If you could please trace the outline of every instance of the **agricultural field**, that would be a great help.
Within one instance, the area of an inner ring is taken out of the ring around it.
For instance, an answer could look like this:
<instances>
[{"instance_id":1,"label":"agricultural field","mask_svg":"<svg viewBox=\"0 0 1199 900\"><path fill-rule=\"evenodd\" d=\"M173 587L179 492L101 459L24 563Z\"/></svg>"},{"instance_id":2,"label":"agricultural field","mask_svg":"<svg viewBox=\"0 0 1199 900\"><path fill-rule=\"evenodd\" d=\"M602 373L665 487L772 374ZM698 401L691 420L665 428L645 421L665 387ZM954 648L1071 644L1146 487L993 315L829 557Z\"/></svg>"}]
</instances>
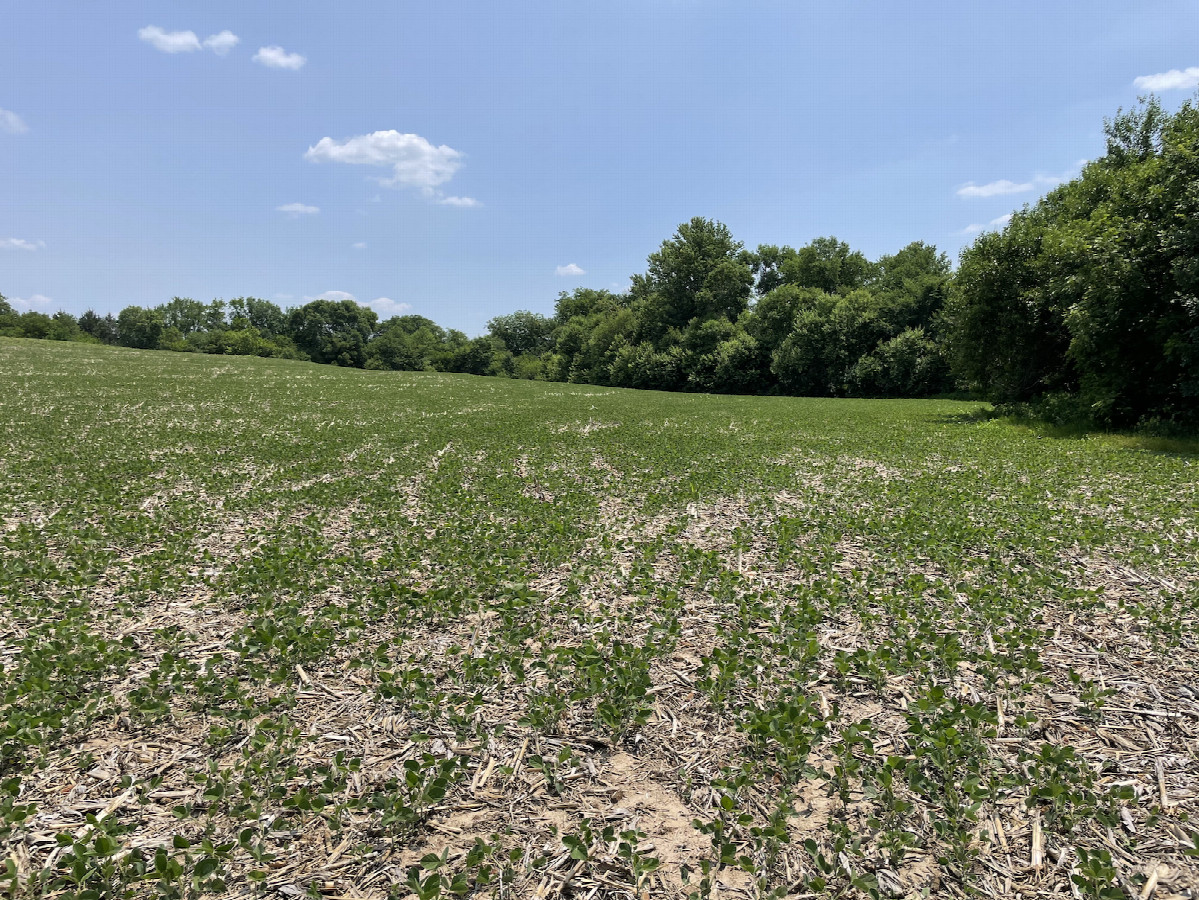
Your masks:
<instances>
[{"instance_id":1,"label":"agricultural field","mask_svg":"<svg viewBox=\"0 0 1199 900\"><path fill-rule=\"evenodd\" d=\"M1062 439L977 416L979 404L678 395L448 375L358 371L291 362L0 339L0 896L100 896L681 898L686 897L1199 897L1199 457L1182 449L1100 437Z\"/></svg>"}]
</instances>

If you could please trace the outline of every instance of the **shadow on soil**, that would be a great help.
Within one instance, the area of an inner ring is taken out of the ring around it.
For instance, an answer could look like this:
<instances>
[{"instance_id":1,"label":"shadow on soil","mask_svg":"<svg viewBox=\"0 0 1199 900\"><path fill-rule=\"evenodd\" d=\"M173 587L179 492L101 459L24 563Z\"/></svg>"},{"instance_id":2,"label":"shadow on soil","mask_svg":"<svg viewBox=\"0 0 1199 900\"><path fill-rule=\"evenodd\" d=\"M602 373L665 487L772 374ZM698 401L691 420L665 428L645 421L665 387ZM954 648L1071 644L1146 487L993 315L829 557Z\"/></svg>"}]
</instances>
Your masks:
<instances>
[{"instance_id":1,"label":"shadow on soil","mask_svg":"<svg viewBox=\"0 0 1199 900\"><path fill-rule=\"evenodd\" d=\"M1041 438L1065 441L1094 441L1119 449L1188 458L1199 456L1199 436L1169 436L1110 431L1079 425L1059 425L1033 419L999 414L988 406L968 412L938 416L933 419L940 424L975 426L991 423L1008 426L1017 431L1033 434Z\"/></svg>"}]
</instances>

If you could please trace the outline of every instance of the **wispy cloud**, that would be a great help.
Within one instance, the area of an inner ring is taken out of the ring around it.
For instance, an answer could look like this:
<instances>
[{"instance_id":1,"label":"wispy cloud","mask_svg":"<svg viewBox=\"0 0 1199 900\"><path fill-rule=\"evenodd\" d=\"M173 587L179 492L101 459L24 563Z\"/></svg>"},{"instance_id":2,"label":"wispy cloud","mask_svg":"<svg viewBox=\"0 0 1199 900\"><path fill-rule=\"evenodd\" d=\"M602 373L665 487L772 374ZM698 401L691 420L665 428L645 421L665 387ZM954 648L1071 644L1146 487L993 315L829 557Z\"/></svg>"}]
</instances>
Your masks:
<instances>
[{"instance_id":1,"label":"wispy cloud","mask_svg":"<svg viewBox=\"0 0 1199 900\"><path fill-rule=\"evenodd\" d=\"M979 224L973 224L966 226L963 230L963 234L976 234L988 229L990 227L1004 228L1008 225L1012 217L1012 213L1008 213L991 220L987 225Z\"/></svg>"},{"instance_id":2,"label":"wispy cloud","mask_svg":"<svg viewBox=\"0 0 1199 900\"><path fill-rule=\"evenodd\" d=\"M970 182L956 190L957 196L965 198L984 198L1002 195L1021 193L1033 190L1037 185L1033 182L1023 182L1019 183L1004 179L980 185Z\"/></svg>"},{"instance_id":3,"label":"wispy cloud","mask_svg":"<svg viewBox=\"0 0 1199 900\"><path fill-rule=\"evenodd\" d=\"M957 196L964 198L985 198L1036 191L1045 191L1075 178L1088 161L1084 159L1078 161L1074 166L1059 175L1038 174L1029 180L1020 182L1003 179L982 184L977 184L972 181L958 188L956 192Z\"/></svg>"},{"instance_id":4,"label":"wispy cloud","mask_svg":"<svg viewBox=\"0 0 1199 900\"><path fill-rule=\"evenodd\" d=\"M201 42L195 32L190 30L167 31L158 26L152 25L138 29L138 38L161 52L171 54L195 52L205 48L212 50L217 56L226 56L240 41L239 37L228 29L207 37Z\"/></svg>"},{"instance_id":5,"label":"wispy cloud","mask_svg":"<svg viewBox=\"0 0 1199 900\"><path fill-rule=\"evenodd\" d=\"M4 109L0 109L0 131L11 134L22 134L28 131L28 127L21 117L14 112Z\"/></svg>"},{"instance_id":6,"label":"wispy cloud","mask_svg":"<svg viewBox=\"0 0 1199 900\"><path fill-rule=\"evenodd\" d=\"M1134 86L1138 89L1152 92L1174 90L1187 90L1199 87L1199 67L1189 67L1183 70L1175 69L1160 73L1138 77L1134 79Z\"/></svg>"},{"instance_id":7,"label":"wispy cloud","mask_svg":"<svg viewBox=\"0 0 1199 900\"><path fill-rule=\"evenodd\" d=\"M17 250L34 251L40 249L44 249L45 245L44 241L30 241L19 238L8 238L4 239L0 239L0 249L9 250Z\"/></svg>"},{"instance_id":8,"label":"wispy cloud","mask_svg":"<svg viewBox=\"0 0 1199 900\"><path fill-rule=\"evenodd\" d=\"M304 66L307 60L303 55L293 52L289 52L277 45L261 47L251 59L269 68L292 70L298 70Z\"/></svg>"},{"instance_id":9,"label":"wispy cloud","mask_svg":"<svg viewBox=\"0 0 1199 900\"><path fill-rule=\"evenodd\" d=\"M138 29L138 37L144 42L149 44L161 52L172 54L198 51L202 46L195 32L188 30L169 32L158 26L152 25Z\"/></svg>"},{"instance_id":10,"label":"wispy cloud","mask_svg":"<svg viewBox=\"0 0 1199 900\"><path fill-rule=\"evenodd\" d=\"M205 47L211 50L218 56L225 56L240 42L240 38L235 34L227 29L206 38L203 43Z\"/></svg>"},{"instance_id":11,"label":"wispy cloud","mask_svg":"<svg viewBox=\"0 0 1199 900\"><path fill-rule=\"evenodd\" d=\"M306 151L305 158L311 161L323 161L390 168L393 176L382 180L385 185L417 188L426 197L439 203L462 207L472 207L480 204L474 198L445 196L437 188L450 181L461 166L462 153L446 145L435 146L421 136L390 130L356 136L342 140L324 137Z\"/></svg>"},{"instance_id":12,"label":"wispy cloud","mask_svg":"<svg viewBox=\"0 0 1199 900\"><path fill-rule=\"evenodd\" d=\"M53 305L54 301L45 295L35 294L27 298L21 298L17 297L11 298L11 302L15 307L27 310L45 309Z\"/></svg>"},{"instance_id":13,"label":"wispy cloud","mask_svg":"<svg viewBox=\"0 0 1199 900\"><path fill-rule=\"evenodd\" d=\"M566 265L556 267L555 274L561 277L580 276L586 274L585 270L572 262Z\"/></svg>"},{"instance_id":14,"label":"wispy cloud","mask_svg":"<svg viewBox=\"0 0 1199 900\"><path fill-rule=\"evenodd\" d=\"M276 211L284 213L293 219L302 216L314 215L320 212L318 207L297 202L281 205L276 207Z\"/></svg>"},{"instance_id":15,"label":"wispy cloud","mask_svg":"<svg viewBox=\"0 0 1199 900\"><path fill-rule=\"evenodd\" d=\"M381 315L388 316L399 315L411 310L411 305L405 302L395 301L386 297L379 297L367 302L366 305L373 309Z\"/></svg>"},{"instance_id":16,"label":"wispy cloud","mask_svg":"<svg viewBox=\"0 0 1199 900\"><path fill-rule=\"evenodd\" d=\"M358 250L367 249L367 242L357 242L352 244L352 248Z\"/></svg>"}]
</instances>

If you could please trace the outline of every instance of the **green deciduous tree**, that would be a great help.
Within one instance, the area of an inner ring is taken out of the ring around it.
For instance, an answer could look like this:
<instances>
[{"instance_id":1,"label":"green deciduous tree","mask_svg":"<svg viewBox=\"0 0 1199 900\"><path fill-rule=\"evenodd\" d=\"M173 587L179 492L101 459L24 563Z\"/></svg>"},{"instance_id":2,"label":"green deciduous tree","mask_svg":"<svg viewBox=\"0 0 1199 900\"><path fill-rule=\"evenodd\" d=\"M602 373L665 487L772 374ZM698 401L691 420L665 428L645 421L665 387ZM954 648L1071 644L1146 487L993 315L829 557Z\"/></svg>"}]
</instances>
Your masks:
<instances>
[{"instance_id":1,"label":"green deciduous tree","mask_svg":"<svg viewBox=\"0 0 1199 900\"><path fill-rule=\"evenodd\" d=\"M878 296L886 310L885 314L892 329L897 332L910 328L922 327L938 318L947 296L952 277L951 263L945 253L939 253L934 246L918 241L909 244L896 253L882 256L874 263L872 275L868 283L869 289Z\"/></svg>"},{"instance_id":2,"label":"green deciduous tree","mask_svg":"<svg viewBox=\"0 0 1199 900\"><path fill-rule=\"evenodd\" d=\"M949 357L957 375L970 386L1001 402L1023 400L1047 390L1059 390L1070 385L1071 375L1065 356L1069 341L1061 299L1048 291L1037 259L1046 227L1039 211L1017 213L1003 232L984 233L963 253L947 313L950 326Z\"/></svg>"},{"instance_id":3,"label":"green deciduous tree","mask_svg":"<svg viewBox=\"0 0 1199 900\"><path fill-rule=\"evenodd\" d=\"M605 370L606 374L603 382L623 387L658 390L680 390L687 382L684 353L680 347L673 346L661 351L649 342L630 344L621 339L613 345Z\"/></svg>"},{"instance_id":4,"label":"green deciduous tree","mask_svg":"<svg viewBox=\"0 0 1199 900\"><path fill-rule=\"evenodd\" d=\"M11 336L17 336L17 331L19 327L18 322L19 317L14 308L3 294L0 294L0 335Z\"/></svg>"},{"instance_id":5,"label":"green deciduous tree","mask_svg":"<svg viewBox=\"0 0 1199 900\"><path fill-rule=\"evenodd\" d=\"M830 307L836 299L825 292L812 288L803 288L793 285L783 285L762 296L742 318L745 329L768 353L773 353L793 330L796 317L801 310L822 307Z\"/></svg>"},{"instance_id":6,"label":"green deciduous tree","mask_svg":"<svg viewBox=\"0 0 1199 900\"><path fill-rule=\"evenodd\" d=\"M628 298L608 291L585 288L576 288L572 293L560 292L555 307L555 318L560 326L573 319L612 314L627 305Z\"/></svg>"},{"instance_id":7,"label":"green deciduous tree","mask_svg":"<svg viewBox=\"0 0 1199 900\"><path fill-rule=\"evenodd\" d=\"M164 328L175 329L183 336L206 329L207 325L207 307L203 302L177 296L157 308L160 312Z\"/></svg>"},{"instance_id":8,"label":"green deciduous tree","mask_svg":"<svg viewBox=\"0 0 1199 900\"><path fill-rule=\"evenodd\" d=\"M147 309L134 304L121 310L117 320L119 342L124 346L142 349L152 349L157 348L164 329L163 315L159 309Z\"/></svg>"},{"instance_id":9,"label":"green deciduous tree","mask_svg":"<svg viewBox=\"0 0 1199 900\"><path fill-rule=\"evenodd\" d=\"M285 333L287 317L280 307L270 301L252 297L238 297L229 302L230 316L243 318L264 336L272 337Z\"/></svg>"},{"instance_id":10,"label":"green deciduous tree","mask_svg":"<svg viewBox=\"0 0 1199 900\"><path fill-rule=\"evenodd\" d=\"M456 344L444 364L444 371L478 375L485 375L491 372L497 348L494 339L489 336L482 336Z\"/></svg>"},{"instance_id":11,"label":"green deciduous tree","mask_svg":"<svg viewBox=\"0 0 1199 900\"><path fill-rule=\"evenodd\" d=\"M367 360L367 345L376 330L378 319L376 312L349 299L337 300L318 299L291 311L288 320L288 331L298 348L316 362L363 368Z\"/></svg>"},{"instance_id":12,"label":"green deciduous tree","mask_svg":"<svg viewBox=\"0 0 1199 900\"><path fill-rule=\"evenodd\" d=\"M723 318L734 321L746 307L754 280L749 257L742 253L743 245L732 238L727 225L697 217L678 227L675 235L649 256L647 274L633 277L632 297L641 304L642 329L648 338L658 339L672 328L682 329L693 319Z\"/></svg>"},{"instance_id":13,"label":"green deciduous tree","mask_svg":"<svg viewBox=\"0 0 1199 900\"><path fill-rule=\"evenodd\" d=\"M859 358L852 366L847 377L848 392L853 395L883 397L920 397L948 391L952 388L948 365L937 342L929 338L922 327L906 329L894 337L881 342L872 352Z\"/></svg>"},{"instance_id":14,"label":"green deciduous tree","mask_svg":"<svg viewBox=\"0 0 1199 900\"><path fill-rule=\"evenodd\" d=\"M369 344L367 354L369 368L415 371L436 369L439 363L443 363L451 349L447 333L433 321L421 316L392 317L380 325L378 334Z\"/></svg>"},{"instance_id":15,"label":"green deciduous tree","mask_svg":"<svg viewBox=\"0 0 1199 900\"><path fill-rule=\"evenodd\" d=\"M1199 110L1189 101L1171 115L1153 98L1107 122L1106 156L1088 165L1079 178L1059 187L1034 206L1014 216L1004 233L983 235L963 254L949 315L954 370L998 400L1025 400L1058 390L1078 398L1077 409L1104 425L1125 426L1152 419L1192 423L1199 421L1199 185Z\"/></svg>"},{"instance_id":16,"label":"green deciduous tree","mask_svg":"<svg viewBox=\"0 0 1199 900\"><path fill-rule=\"evenodd\" d=\"M889 336L885 318L880 315L881 304L868 290L860 290L841 296L824 293L812 297L818 301L797 312L792 331L772 355L772 370L788 392L806 395L843 395L853 392L852 370L859 360Z\"/></svg>"},{"instance_id":17,"label":"green deciduous tree","mask_svg":"<svg viewBox=\"0 0 1199 900\"><path fill-rule=\"evenodd\" d=\"M46 339L50 337L53 327L53 321L49 315L33 310L29 310L19 316L18 322L19 336L36 339Z\"/></svg>"},{"instance_id":18,"label":"green deciduous tree","mask_svg":"<svg viewBox=\"0 0 1199 900\"><path fill-rule=\"evenodd\" d=\"M79 317L78 324L81 330L87 334L106 344L112 344L117 342L118 331L117 326L117 320L110 314L101 318L94 310L88 309Z\"/></svg>"},{"instance_id":19,"label":"green deciduous tree","mask_svg":"<svg viewBox=\"0 0 1199 900\"><path fill-rule=\"evenodd\" d=\"M506 349L515 356L527 354L538 355L551 349L553 342L552 334L555 326L555 320L523 309L513 313L491 319L487 324L489 333L495 338L501 341Z\"/></svg>"},{"instance_id":20,"label":"green deciduous tree","mask_svg":"<svg viewBox=\"0 0 1199 900\"><path fill-rule=\"evenodd\" d=\"M862 287L873 274L873 267L864 255L851 249L847 243L830 236L817 238L797 251L785 246L776 254L773 266L776 273L773 277L778 283L817 289L829 293L845 293Z\"/></svg>"},{"instance_id":21,"label":"green deciduous tree","mask_svg":"<svg viewBox=\"0 0 1199 900\"><path fill-rule=\"evenodd\" d=\"M84 339L83 334L75 317L65 311L60 310L51 316L51 324L46 337L51 340L64 341L75 341Z\"/></svg>"}]
</instances>

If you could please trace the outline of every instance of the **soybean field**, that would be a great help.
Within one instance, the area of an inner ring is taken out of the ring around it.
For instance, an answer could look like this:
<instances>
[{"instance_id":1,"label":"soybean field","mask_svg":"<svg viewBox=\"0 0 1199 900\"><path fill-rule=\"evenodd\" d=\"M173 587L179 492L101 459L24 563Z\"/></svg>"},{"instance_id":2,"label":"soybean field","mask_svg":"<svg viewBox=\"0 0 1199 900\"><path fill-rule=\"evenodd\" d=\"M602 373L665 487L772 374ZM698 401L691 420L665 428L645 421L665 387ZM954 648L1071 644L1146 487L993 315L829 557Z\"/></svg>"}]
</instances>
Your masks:
<instances>
[{"instance_id":1,"label":"soybean field","mask_svg":"<svg viewBox=\"0 0 1199 900\"><path fill-rule=\"evenodd\" d=\"M0 339L0 896L20 897L635 898L1199 897L1199 457L1185 446L1105 436L1061 438L979 415L980 404L691 395L441 374L357 371L296 362Z\"/></svg>"}]
</instances>

